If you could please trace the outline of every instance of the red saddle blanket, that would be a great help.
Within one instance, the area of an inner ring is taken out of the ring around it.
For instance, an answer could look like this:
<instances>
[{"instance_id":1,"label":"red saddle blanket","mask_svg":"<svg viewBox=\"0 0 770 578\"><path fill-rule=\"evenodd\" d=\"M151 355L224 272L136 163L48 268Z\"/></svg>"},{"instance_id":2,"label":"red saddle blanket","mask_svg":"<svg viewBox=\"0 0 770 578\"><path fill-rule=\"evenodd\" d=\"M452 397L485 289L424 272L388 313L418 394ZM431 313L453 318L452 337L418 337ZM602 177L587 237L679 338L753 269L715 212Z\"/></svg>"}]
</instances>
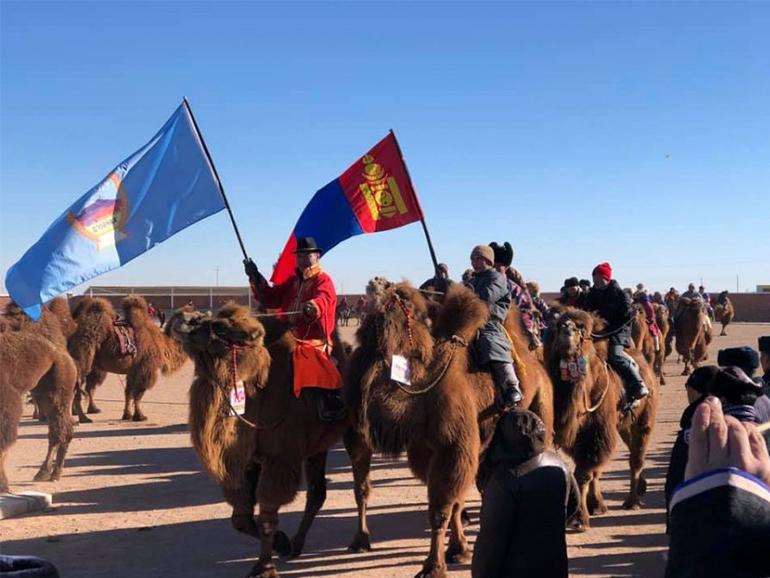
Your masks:
<instances>
[{"instance_id":1,"label":"red saddle blanket","mask_svg":"<svg viewBox=\"0 0 770 578\"><path fill-rule=\"evenodd\" d=\"M137 351L136 341L134 328L125 321L121 320L117 320L113 322L113 330L118 341L120 353L122 355L135 355Z\"/></svg>"},{"instance_id":2,"label":"red saddle blanket","mask_svg":"<svg viewBox=\"0 0 770 578\"><path fill-rule=\"evenodd\" d=\"M342 388L342 381L340 373L336 366L325 352L310 344L298 342L293 354L293 392L298 398L304 388L319 388L333 390Z\"/></svg>"}]
</instances>

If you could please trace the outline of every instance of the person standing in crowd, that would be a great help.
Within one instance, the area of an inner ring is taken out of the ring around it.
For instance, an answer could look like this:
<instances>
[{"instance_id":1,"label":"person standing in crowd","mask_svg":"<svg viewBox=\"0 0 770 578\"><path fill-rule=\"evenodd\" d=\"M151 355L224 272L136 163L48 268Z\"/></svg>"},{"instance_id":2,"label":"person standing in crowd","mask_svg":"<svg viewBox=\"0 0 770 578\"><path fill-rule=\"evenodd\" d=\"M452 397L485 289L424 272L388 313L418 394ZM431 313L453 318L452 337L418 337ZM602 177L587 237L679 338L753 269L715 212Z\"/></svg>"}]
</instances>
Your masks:
<instances>
[{"instance_id":1,"label":"person standing in crowd","mask_svg":"<svg viewBox=\"0 0 770 578\"><path fill-rule=\"evenodd\" d=\"M670 544L665 576L669 578L735 578L764 577L770 575L770 557L765 554L770 538L770 456L761 434L753 424L743 423L724 413L718 397L708 397L696 410L693 417L684 482L675 489L670 504Z\"/></svg>"},{"instance_id":2,"label":"person standing in crowd","mask_svg":"<svg viewBox=\"0 0 770 578\"><path fill-rule=\"evenodd\" d=\"M421 290L426 290L430 289L437 292L445 293L452 284L454 282L449 278L448 265L444 263L439 263L436 269L434 276L422 283L419 288Z\"/></svg>"},{"instance_id":3,"label":"person standing in crowd","mask_svg":"<svg viewBox=\"0 0 770 578\"><path fill-rule=\"evenodd\" d=\"M758 347L760 354L760 360L763 373L762 379L763 385L763 390L765 395L770 394L770 336L763 336L758 338Z\"/></svg>"},{"instance_id":4,"label":"person standing in crowd","mask_svg":"<svg viewBox=\"0 0 770 578\"><path fill-rule=\"evenodd\" d=\"M473 578L529 577L548 578L566 578L568 574L568 562L565 532L566 522L577 510L580 499L576 481L569 468L555 452L545 450L545 426L539 417L530 411L517 409L501 418L493 441L480 468L480 484L483 489L479 534L474 549L471 572Z\"/></svg>"}]
</instances>

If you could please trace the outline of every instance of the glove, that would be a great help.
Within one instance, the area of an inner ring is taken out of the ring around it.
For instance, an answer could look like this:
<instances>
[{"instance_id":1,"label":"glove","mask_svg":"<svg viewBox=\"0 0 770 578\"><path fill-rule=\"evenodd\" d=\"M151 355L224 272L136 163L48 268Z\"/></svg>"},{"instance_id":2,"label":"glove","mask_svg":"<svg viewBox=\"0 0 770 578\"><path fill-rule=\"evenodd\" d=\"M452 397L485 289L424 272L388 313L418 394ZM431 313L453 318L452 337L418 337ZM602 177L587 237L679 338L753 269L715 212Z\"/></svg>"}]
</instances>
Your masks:
<instances>
[{"instance_id":1,"label":"glove","mask_svg":"<svg viewBox=\"0 0 770 578\"><path fill-rule=\"evenodd\" d=\"M305 316L311 319L317 318L318 314L318 310L315 304L311 302L305 302L302 306L302 310Z\"/></svg>"},{"instance_id":2,"label":"glove","mask_svg":"<svg viewBox=\"0 0 770 578\"><path fill-rule=\"evenodd\" d=\"M251 281L256 284L259 280L261 276L257 266L251 258L247 258L243 260L244 270L246 274Z\"/></svg>"}]
</instances>

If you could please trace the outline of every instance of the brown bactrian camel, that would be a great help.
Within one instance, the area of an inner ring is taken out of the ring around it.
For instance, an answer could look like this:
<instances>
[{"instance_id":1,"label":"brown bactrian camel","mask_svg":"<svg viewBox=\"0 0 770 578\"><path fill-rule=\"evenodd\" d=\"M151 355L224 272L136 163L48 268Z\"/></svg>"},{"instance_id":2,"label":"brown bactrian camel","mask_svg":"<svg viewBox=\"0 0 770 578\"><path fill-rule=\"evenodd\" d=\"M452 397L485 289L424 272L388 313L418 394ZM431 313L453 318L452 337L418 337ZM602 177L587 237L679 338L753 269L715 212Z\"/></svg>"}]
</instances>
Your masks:
<instances>
[{"instance_id":1,"label":"brown bactrian camel","mask_svg":"<svg viewBox=\"0 0 770 578\"><path fill-rule=\"evenodd\" d=\"M71 314L67 301L63 298L58 297L42 307L41 317L36 322L27 316L17 304L11 301L6 305L4 313L5 326L7 330L30 332L45 338L58 347L67 352L67 339L75 332L76 324ZM40 411L37 397L39 388L35 388L30 392L35 408L32 418L45 422L47 417Z\"/></svg>"},{"instance_id":2,"label":"brown bactrian camel","mask_svg":"<svg viewBox=\"0 0 770 578\"><path fill-rule=\"evenodd\" d=\"M187 327L177 324L172 331L184 335L185 347L194 360L196 375L190 389L190 428L193 445L205 469L223 488L226 500L233 506L232 521L237 530L260 537L260 557L250 572L251 577L268 578L278 576L272 557L273 549L293 557L301 554L307 533L326 496L325 466L329 448L339 440L349 424L346 418L328 422L319 418L319 397L317 392L305 390L297 398L293 392L292 356L297 344L286 323L275 319L265 320L266 327L250 315L246 307L228 303L215 317L191 320ZM305 512L297 532L290 542L284 533L277 531L279 508L295 500L304 471L307 484ZM244 420L230 415L229 391L242 380L247 398ZM344 365L344 349L336 339L335 344L335 359ZM253 517L255 502L260 506L255 526Z\"/></svg>"},{"instance_id":3,"label":"brown bactrian camel","mask_svg":"<svg viewBox=\"0 0 770 578\"><path fill-rule=\"evenodd\" d=\"M670 352L669 345L669 335L670 331L669 314L665 306L655 302L653 306L655 313L656 324L660 332L659 343L659 348L655 353L655 357L653 365L653 369L661 385L665 385L664 365L666 357Z\"/></svg>"},{"instance_id":4,"label":"brown bactrian camel","mask_svg":"<svg viewBox=\"0 0 770 578\"><path fill-rule=\"evenodd\" d=\"M650 365L654 364L655 354L655 345L654 338L647 322L646 314L640 305L634 305L634 316L632 320L632 338L636 348Z\"/></svg>"},{"instance_id":5,"label":"brown bactrian camel","mask_svg":"<svg viewBox=\"0 0 770 578\"><path fill-rule=\"evenodd\" d=\"M572 521L574 528L581 531L589 527L589 516L605 513L607 509L600 489L600 476L614 450L618 432L629 449L630 487L622 508L633 509L640 507L640 496L646 492L646 481L642 474L646 450L655 421L658 390L651 369L641 354L633 348L625 350L640 366L641 375L650 389L650 394L628 412L620 411L624 391L620 376L607 364L607 340L592 342L592 333L601 333L605 324L601 319L587 312L568 307L563 309L554 329L554 338L546 349L546 361L554 386L554 421L557 444L569 454L575 463L575 475L580 488L581 502L578 512Z\"/></svg>"},{"instance_id":6,"label":"brown bactrian camel","mask_svg":"<svg viewBox=\"0 0 770 578\"><path fill-rule=\"evenodd\" d=\"M6 326L0 337L0 493L9 492L9 486L4 467L5 456L17 438L19 420L22 414L24 395L36 388L40 410L48 419L48 432L49 444L46 458L34 479L38 481L54 481L60 478L67 450L73 434L71 411L77 379L77 370L74 363L65 350L40 335L25 331L8 331Z\"/></svg>"},{"instance_id":7,"label":"brown bactrian camel","mask_svg":"<svg viewBox=\"0 0 770 578\"><path fill-rule=\"evenodd\" d=\"M730 324L734 317L735 312L734 307L729 297L725 296L724 299L724 304L718 302L714 309L715 320L721 323L722 327L720 334L720 336L727 336L726 327Z\"/></svg>"},{"instance_id":8,"label":"brown bactrian camel","mask_svg":"<svg viewBox=\"0 0 770 578\"><path fill-rule=\"evenodd\" d=\"M470 552L462 526L461 515L466 493L473 483L479 466L479 456L491 439L496 421L495 388L490 374L478 368L468 347L488 318L488 307L468 289L457 283L449 288L430 328L427 323L428 307L425 297L407 283L394 284L376 278L368 285L371 307L356 336L360 345L353 353L346 381L346 399L353 426L343 437L352 462L355 497L358 509L358 528L349 549L355 551L369 551L371 546L366 514L371 488L369 476L372 456L375 451L392 457L406 452L411 472L427 485L431 548L418 577L446 577L447 563L469 560ZM512 306L506 325L518 353L517 366L524 395L523 405L538 413L546 424L549 444L553 427L551 385L544 367L527 347L528 339L523 335L517 309ZM398 355L408 363L409 377L400 376L406 383L395 381L399 373L391 374L399 359ZM448 548L445 553L445 537L448 525L451 529Z\"/></svg>"},{"instance_id":9,"label":"brown bactrian camel","mask_svg":"<svg viewBox=\"0 0 770 578\"><path fill-rule=\"evenodd\" d=\"M676 350L682 357L684 364L682 375L689 375L692 369L696 369L701 362L708 359L708 346L712 339L711 331L705 306L703 300L699 298L681 297L681 310L674 323L675 344Z\"/></svg>"},{"instance_id":10,"label":"brown bactrian camel","mask_svg":"<svg viewBox=\"0 0 770 578\"><path fill-rule=\"evenodd\" d=\"M160 374L167 375L176 371L187 361L187 356L179 342L159 328L148 313L146 301L141 296L130 296L123 299L122 306L126 322L134 330L136 351L132 354L123 353L114 326L117 317L111 303L105 299L85 297L77 306L74 313L77 329L69 340L69 350L78 367L80 379L80 389L84 389L88 398L88 413L99 413L99 409L93 402L94 389L104 381L107 372L126 375L125 402L122 420L143 421L147 419L142 411L140 403L146 391L155 385ZM80 422L91 422L90 418L80 414Z\"/></svg>"}]
</instances>

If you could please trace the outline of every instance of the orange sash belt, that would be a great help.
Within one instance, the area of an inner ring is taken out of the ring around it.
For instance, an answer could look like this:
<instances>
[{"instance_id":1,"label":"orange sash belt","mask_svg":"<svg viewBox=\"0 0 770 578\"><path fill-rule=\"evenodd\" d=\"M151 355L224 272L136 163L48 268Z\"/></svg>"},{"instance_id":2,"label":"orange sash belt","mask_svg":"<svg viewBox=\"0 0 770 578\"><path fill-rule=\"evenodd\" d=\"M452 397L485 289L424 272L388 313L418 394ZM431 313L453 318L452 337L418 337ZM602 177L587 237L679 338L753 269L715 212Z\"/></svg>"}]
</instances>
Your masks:
<instances>
[{"instance_id":1,"label":"orange sash belt","mask_svg":"<svg viewBox=\"0 0 770 578\"><path fill-rule=\"evenodd\" d=\"M293 354L293 391L296 397L300 396L302 389L310 387L334 390L342 388L342 381L340 373L336 366L326 353L310 343L298 341Z\"/></svg>"}]
</instances>

